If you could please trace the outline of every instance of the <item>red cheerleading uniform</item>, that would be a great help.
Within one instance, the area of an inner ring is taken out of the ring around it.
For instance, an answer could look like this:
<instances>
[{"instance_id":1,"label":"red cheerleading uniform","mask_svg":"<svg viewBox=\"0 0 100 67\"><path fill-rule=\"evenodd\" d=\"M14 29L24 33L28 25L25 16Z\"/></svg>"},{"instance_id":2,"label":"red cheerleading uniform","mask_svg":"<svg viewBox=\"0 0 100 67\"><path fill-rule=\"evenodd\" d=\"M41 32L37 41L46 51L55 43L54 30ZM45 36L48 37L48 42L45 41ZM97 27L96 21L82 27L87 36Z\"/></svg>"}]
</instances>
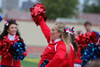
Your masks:
<instances>
[{"instance_id":1,"label":"red cheerleading uniform","mask_svg":"<svg viewBox=\"0 0 100 67\"><path fill-rule=\"evenodd\" d=\"M68 57L66 57L67 49L66 45L65 44L61 39L57 39L54 41L50 39L50 30L48 26L46 24L43 19L42 19L40 23L40 25L41 29L47 40L49 44L48 45L41 56L41 59L39 63L38 67L40 67L40 66L44 61L48 59L49 61L49 63L44 67L74 67L74 63L75 51L72 45L70 43L70 51Z\"/></svg>"},{"instance_id":2,"label":"red cheerleading uniform","mask_svg":"<svg viewBox=\"0 0 100 67\"><path fill-rule=\"evenodd\" d=\"M1 60L1 65L7 66L20 67L21 67L21 63L19 59L18 61L14 60L14 58L12 56L5 58L4 57L2 54L3 54L0 50ZM16 35L15 38L14 42L16 40L17 41L21 40L18 38L20 37ZM4 39L10 40L8 38L8 34L7 36L4 36ZM23 53L26 57L27 54L27 51Z\"/></svg>"}]
</instances>

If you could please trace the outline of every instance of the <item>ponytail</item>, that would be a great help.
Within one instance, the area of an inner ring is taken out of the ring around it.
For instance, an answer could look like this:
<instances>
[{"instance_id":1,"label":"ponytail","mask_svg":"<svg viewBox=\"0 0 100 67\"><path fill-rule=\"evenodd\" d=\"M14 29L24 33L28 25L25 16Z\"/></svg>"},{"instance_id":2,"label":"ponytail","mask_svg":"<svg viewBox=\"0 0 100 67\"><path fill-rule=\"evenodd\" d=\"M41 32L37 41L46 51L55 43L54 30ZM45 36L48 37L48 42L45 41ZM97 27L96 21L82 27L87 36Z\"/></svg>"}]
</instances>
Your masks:
<instances>
[{"instance_id":1,"label":"ponytail","mask_svg":"<svg viewBox=\"0 0 100 67\"><path fill-rule=\"evenodd\" d=\"M75 50L75 57L78 51L78 45L76 41L75 43L75 34L70 34L70 38L71 36L70 40Z\"/></svg>"},{"instance_id":2,"label":"ponytail","mask_svg":"<svg viewBox=\"0 0 100 67\"><path fill-rule=\"evenodd\" d=\"M70 45L70 37L68 33L64 32L62 34L62 37L61 37L63 41L66 45L67 49L67 57L69 55L70 47L69 43Z\"/></svg>"}]
</instances>

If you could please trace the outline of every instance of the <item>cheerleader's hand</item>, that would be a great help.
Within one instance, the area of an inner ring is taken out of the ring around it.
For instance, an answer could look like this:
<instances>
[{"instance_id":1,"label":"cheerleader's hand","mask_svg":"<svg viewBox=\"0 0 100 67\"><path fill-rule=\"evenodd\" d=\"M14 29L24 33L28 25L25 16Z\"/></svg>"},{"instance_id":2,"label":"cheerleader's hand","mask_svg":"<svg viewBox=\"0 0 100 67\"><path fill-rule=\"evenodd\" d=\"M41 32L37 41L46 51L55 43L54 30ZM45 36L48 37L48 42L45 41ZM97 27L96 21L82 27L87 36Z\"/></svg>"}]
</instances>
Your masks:
<instances>
[{"instance_id":1,"label":"cheerleader's hand","mask_svg":"<svg viewBox=\"0 0 100 67\"><path fill-rule=\"evenodd\" d=\"M49 63L48 59L44 61L40 66L40 67L44 67Z\"/></svg>"},{"instance_id":2,"label":"cheerleader's hand","mask_svg":"<svg viewBox=\"0 0 100 67\"><path fill-rule=\"evenodd\" d=\"M43 4L38 3L35 5L31 8L30 7L30 11L32 18L37 26L38 26L41 19L42 16L43 18L46 22L47 18L45 12L46 14L46 10Z\"/></svg>"},{"instance_id":3,"label":"cheerleader's hand","mask_svg":"<svg viewBox=\"0 0 100 67\"><path fill-rule=\"evenodd\" d=\"M21 53L26 56L27 56L27 52L28 51Z\"/></svg>"},{"instance_id":4,"label":"cheerleader's hand","mask_svg":"<svg viewBox=\"0 0 100 67\"><path fill-rule=\"evenodd\" d=\"M45 19L41 16L40 15L38 19L39 23L43 20Z\"/></svg>"},{"instance_id":5,"label":"cheerleader's hand","mask_svg":"<svg viewBox=\"0 0 100 67\"><path fill-rule=\"evenodd\" d=\"M45 19L41 16L37 16L36 20L34 17L33 20L38 22L35 23L37 26L40 25L40 22Z\"/></svg>"}]
</instances>

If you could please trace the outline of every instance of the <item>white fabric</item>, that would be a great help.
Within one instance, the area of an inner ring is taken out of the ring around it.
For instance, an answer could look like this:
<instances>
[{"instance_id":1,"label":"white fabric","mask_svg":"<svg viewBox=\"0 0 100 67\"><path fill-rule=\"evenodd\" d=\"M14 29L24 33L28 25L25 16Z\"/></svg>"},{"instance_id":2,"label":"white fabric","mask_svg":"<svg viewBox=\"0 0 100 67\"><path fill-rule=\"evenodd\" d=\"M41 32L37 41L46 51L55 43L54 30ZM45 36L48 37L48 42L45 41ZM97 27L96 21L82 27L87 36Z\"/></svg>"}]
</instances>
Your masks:
<instances>
[{"instance_id":1,"label":"white fabric","mask_svg":"<svg viewBox=\"0 0 100 67\"><path fill-rule=\"evenodd\" d=\"M15 35L11 36L13 35L8 34L8 39L11 40L15 40Z\"/></svg>"},{"instance_id":2,"label":"white fabric","mask_svg":"<svg viewBox=\"0 0 100 67\"><path fill-rule=\"evenodd\" d=\"M72 44L70 44L73 50L74 50L74 48Z\"/></svg>"},{"instance_id":3,"label":"white fabric","mask_svg":"<svg viewBox=\"0 0 100 67\"><path fill-rule=\"evenodd\" d=\"M61 40L61 38L57 38L59 39L54 40L55 43Z\"/></svg>"},{"instance_id":4,"label":"white fabric","mask_svg":"<svg viewBox=\"0 0 100 67\"><path fill-rule=\"evenodd\" d=\"M61 38L57 38L59 39L54 40L54 44L55 43L61 40ZM53 43L51 39L50 42L51 43Z\"/></svg>"},{"instance_id":5,"label":"white fabric","mask_svg":"<svg viewBox=\"0 0 100 67\"><path fill-rule=\"evenodd\" d=\"M81 67L81 64L74 64L74 67Z\"/></svg>"},{"instance_id":6,"label":"white fabric","mask_svg":"<svg viewBox=\"0 0 100 67\"><path fill-rule=\"evenodd\" d=\"M54 44L55 43L59 41L61 41L61 38L57 38L59 39L54 40ZM54 48L55 48L55 52L56 51L57 43ZM51 39L50 42L51 45L53 43ZM48 48L50 49L49 46Z\"/></svg>"},{"instance_id":7,"label":"white fabric","mask_svg":"<svg viewBox=\"0 0 100 67\"><path fill-rule=\"evenodd\" d=\"M55 46L55 50L56 52L57 43Z\"/></svg>"},{"instance_id":8,"label":"white fabric","mask_svg":"<svg viewBox=\"0 0 100 67\"><path fill-rule=\"evenodd\" d=\"M59 38L54 41L55 43L61 40L61 38ZM56 52L57 43L55 46L55 50Z\"/></svg>"}]
</instances>

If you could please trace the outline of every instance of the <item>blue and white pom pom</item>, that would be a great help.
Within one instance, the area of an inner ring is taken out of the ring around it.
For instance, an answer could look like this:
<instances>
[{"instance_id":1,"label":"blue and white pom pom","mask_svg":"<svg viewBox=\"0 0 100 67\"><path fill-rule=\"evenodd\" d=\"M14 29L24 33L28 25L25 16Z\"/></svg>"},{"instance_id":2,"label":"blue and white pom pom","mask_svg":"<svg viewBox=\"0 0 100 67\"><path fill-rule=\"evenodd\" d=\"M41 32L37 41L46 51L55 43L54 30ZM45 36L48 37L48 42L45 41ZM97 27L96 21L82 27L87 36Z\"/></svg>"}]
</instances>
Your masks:
<instances>
[{"instance_id":1,"label":"blue and white pom pom","mask_svg":"<svg viewBox=\"0 0 100 67\"><path fill-rule=\"evenodd\" d=\"M95 43L90 43L89 45L88 43L88 48L85 49L82 57L81 56L82 61L82 65L86 64L89 60L94 60L100 58L100 45L98 43L94 44Z\"/></svg>"},{"instance_id":2,"label":"blue and white pom pom","mask_svg":"<svg viewBox=\"0 0 100 67\"><path fill-rule=\"evenodd\" d=\"M22 60L24 59L25 55L21 54L25 52L26 52L26 47L24 43L20 41L19 41L15 43L13 47L13 51L12 54L15 60L18 61L19 59Z\"/></svg>"}]
</instances>

